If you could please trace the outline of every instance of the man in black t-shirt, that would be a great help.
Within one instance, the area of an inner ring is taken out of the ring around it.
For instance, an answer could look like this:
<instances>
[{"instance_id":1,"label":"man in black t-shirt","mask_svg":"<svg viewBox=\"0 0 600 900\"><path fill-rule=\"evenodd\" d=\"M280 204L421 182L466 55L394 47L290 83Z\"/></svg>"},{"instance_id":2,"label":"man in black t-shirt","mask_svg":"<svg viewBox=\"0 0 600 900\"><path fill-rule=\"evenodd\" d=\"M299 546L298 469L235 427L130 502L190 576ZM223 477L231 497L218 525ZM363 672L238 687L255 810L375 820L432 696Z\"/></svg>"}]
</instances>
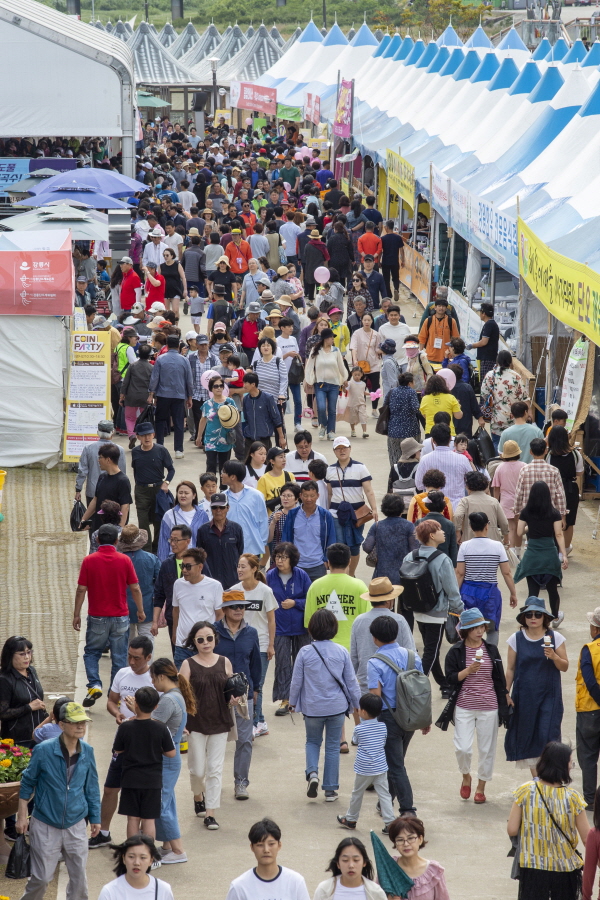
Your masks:
<instances>
[{"instance_id":1,"label":"man in black t-shirt","mask_svg":"<svg viewBox=\"0 0 600 900\"><path fill-rule=\"evenodd\" d=\"M477 358L479 362L480 372L480 380L482 381L485 376L495 365L498 353L499 338L500 334L498 325L493 318L494 314L494 308L492 304L486 303L482 303L479 310L480 318L484 324L481 332L479 341L472 344L468 345L466 349L477 349Z\"/></svg>"},{"instance_id":2,"label":"man in black t-shirt","mask_svg":"<svg viewBox=\"0 0 600 900\"><path fill-rule=\"evenodd\" d=\"M156 518L156 497L160 489L167 492L175 474L171 455L164 446L155 443L155 428L151 422L145 421L136 426L136 434L140 441L140 446L133 447L131 460L135 483L134 495L139 527L148 533L148 541L143 549L156 555L158 546L160 523ZM152 525L153 532L151 538L150 525Z\"/></svg>"},{"instance_id":3,"label":"man in black t-shirt","mask_svg":"<svg viewBox=\"0 0 600 900\"><path fill-rule=\"evenodd\" d=\"M400 281L399 276L400 264L404 262L403 240L399 233L394 231L394 223L392 219L385 222L384 233L381 238L382 244L382 256L381 260L382 268L382 273L385 285L386 296L392 297L390 278L393 283L394 289L394 299L398 300L399 285Z\"/></svg>"},{"instance_id":4,"label":"man in black t-shirt","mask_svg":"<svg viewBox=\"0 0 600 900\"><path fill-rule=\"evenodd\" d=\"M90 534L103 524L103 518L98 513L104 500L112 500L119 504L121 511L120 526L127 524L129 509L132 502L130 479L122 473L119 467L120 447L109 441L98 450L98 460L101 471L96 487L95 495L82 518L80 526L80 531L90 526Z\"/></svg>"}]
</instances>

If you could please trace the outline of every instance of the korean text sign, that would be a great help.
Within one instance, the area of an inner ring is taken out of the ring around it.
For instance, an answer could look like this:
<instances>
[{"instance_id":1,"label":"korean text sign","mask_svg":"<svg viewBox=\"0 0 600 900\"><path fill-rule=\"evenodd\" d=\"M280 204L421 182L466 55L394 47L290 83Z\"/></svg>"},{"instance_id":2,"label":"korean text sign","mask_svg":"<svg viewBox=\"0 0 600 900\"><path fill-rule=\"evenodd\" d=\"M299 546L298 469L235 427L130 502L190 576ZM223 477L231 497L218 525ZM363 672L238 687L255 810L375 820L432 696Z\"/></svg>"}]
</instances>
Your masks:
<instances>
[{"instance_id":1,"label":"korean text sign","mask_svg":"<svg viewBox=\"0 0 600 900\"><path fill-rule=\"evenodd\" d=\"M73 332L71 336L71 362L69 368L69 380L67 396L63 451L63 462L78 462L85 445L97 441L97 425L100 420L112 418L109 414L110 397L111 341L109 332Z\"/></svg>"}]
</instances>

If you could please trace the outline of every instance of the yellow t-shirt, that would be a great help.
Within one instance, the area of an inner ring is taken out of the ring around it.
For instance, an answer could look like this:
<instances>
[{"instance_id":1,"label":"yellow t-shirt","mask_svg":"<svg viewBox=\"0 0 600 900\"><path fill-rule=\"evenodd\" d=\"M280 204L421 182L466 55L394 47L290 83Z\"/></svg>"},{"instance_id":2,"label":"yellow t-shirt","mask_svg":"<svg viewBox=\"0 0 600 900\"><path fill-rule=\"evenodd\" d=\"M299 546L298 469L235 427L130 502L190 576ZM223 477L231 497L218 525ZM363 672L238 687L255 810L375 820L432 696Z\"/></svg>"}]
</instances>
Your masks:
<instances>
[{"instance_id":1,"label":"yellow t-shirt","mask_svg":"<svg viewBox=\"0 0 600 900\"><path fill-rule=\"evenodd\" d=\"M430 394L423 396L420 406L420 411L426 420L425 431L429 435L434 424L433 420L436 413L443 411L451 415L450 427L452 436L456 433L452 416L457 412L461 412L461 408L457 399L451 393L441 393L437 394Z\"/></svg>"},{"instance_id":2,"label":"yellow t-shirt","mask_svg":"<svg viewBox=\"0 0 600 900\"><path fill-rule=\"evenodd\" d=\"M294 474L284 471L280 476L276 476L271 472L266 472L258 481L256 487L263 495L266 503L271 500L278 497L285 484L296 480Z\"/></svg>"}]
</instances>

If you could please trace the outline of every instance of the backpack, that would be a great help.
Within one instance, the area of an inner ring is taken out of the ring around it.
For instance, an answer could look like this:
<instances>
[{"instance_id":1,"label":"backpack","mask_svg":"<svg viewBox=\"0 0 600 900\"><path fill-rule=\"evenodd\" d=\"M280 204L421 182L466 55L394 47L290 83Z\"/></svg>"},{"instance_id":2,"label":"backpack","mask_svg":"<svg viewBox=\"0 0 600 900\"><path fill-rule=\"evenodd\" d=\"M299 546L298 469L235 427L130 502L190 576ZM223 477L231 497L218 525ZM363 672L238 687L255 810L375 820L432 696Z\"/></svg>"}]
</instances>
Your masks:
<instances>
[{"instance_id":1,"label":"backpack","mask_svg":"<svg viewBox=\"0 0 600 900\"><path fill-rule=\"evenodd\" d=\"M415 668L415 651L408 650L407 668L402 670L384 654L375 654L372 658L381 660L396 672L396 708L389 710L393 718L403 731L412 732L430 727L432 723L432 708L431 685L428 677Z\"/></svg>"},{"instance_id":2,"label":"backpack","mask_svg":"<svg viewBox=\"0 0 600 900\"><path fill-rule=\"evenodd\" d=\"M437 550L427 558L419 556L419 550L414 550L409 559L405 559L400 568L400 583L404 588L402 598L403 605L414 612L426 614L436 606L438 601L438 594L435 588L429 567L429 563L439 556L443 555L443 551Z\"/></svg>"},{"instance_id":3,"label":"backpack","mask_svg":"<svg viewBox=\"0 0 600 900\"><path fill-rule=\"evenodd\" d=\"M233 316L233 311L230 305L226 302L219 301L213 304L213 326L218 322L223 322L229 329Z\"/></svg>"},{"instance_id":4,"label":"backpack","mask_svg":"<svg viewBox=\"0 0 600 900\"><path fill-rule=\"evenodd\" d=\"M409 476L403 477L399 474L398 464L394 464L393 468L398 478L397 480L392 483L392 493L400 495L404 497L411 497L415 495L417 491L415 481L415 472L418 465L418 462L416 462Z\"/></svg>"}]
</instances>

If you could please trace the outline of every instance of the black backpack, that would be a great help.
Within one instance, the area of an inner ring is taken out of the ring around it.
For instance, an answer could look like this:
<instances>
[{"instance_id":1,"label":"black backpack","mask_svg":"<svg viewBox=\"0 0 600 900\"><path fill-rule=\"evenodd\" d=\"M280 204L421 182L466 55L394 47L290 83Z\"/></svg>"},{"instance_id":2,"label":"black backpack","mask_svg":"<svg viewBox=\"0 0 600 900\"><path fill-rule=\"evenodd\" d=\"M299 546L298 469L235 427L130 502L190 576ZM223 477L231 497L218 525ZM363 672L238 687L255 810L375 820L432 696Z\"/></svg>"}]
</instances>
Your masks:
<instances>
[{"instance_id":1,"label":"black backpack","mask_svg":"<svg viewBox=\"0 0 600 900\"><path fill-rule=\"evenodd\" d=\"M226 326L229 329L234 313L230 304L225 301L218 301L213 304L213 326L218 322L223 322Z\"/></svg>"},{"instance_id":2,"label":"black backpack","mask_svg":"<svg viewBox=\"0 0 600 900\"><path fill-rule=\"evenodd\" d=\"M402 604L413 612L427 614L437 605L439 596L435 588L429 567L429 563L439 556L443 555L443 551L438 550L426 557L419 557L419 550L415 550L402 564L400 568L400 583L404 589L402 595Z\"/></svg>"}]
</instances>

